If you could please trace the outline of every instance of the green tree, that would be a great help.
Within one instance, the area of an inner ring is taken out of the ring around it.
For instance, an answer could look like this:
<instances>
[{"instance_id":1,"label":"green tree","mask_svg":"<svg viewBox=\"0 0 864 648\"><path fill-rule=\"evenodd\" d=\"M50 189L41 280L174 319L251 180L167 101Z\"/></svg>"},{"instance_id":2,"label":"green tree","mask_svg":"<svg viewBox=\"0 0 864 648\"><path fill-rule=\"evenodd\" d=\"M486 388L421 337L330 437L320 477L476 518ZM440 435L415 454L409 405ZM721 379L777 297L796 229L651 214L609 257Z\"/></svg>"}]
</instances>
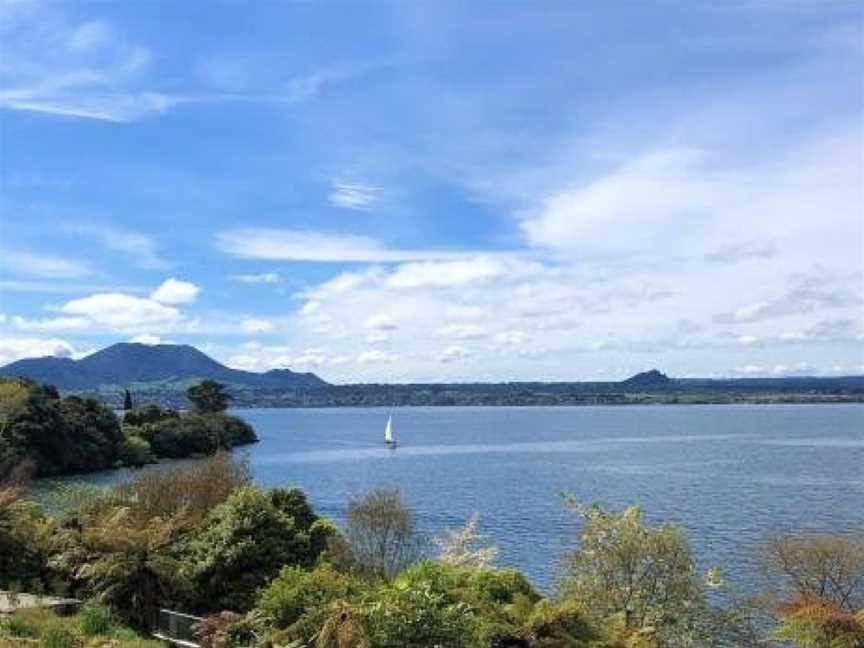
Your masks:
<instances>
[{"instance_id":1,"label":"green tree","mask_svg":"<svg viewBox=\"0 0 864 648\"><path fill-rule=\"evenodd\" d=\"M183 580L179 562L170 550L188 523L183 511L167 517L152 517L142 521L127 506L100 506L82 519L84 523L80 536L81 546L67 545L66 550L55 557L54 564L66 572L70 580L81 580L100 601L109 605L126 620L140 629L151 629L155 623L159 608L178 600L188 584Z\"/></svg>"},{"instance_id":2,"label":"green tree","mask_svg":"<svg viewBox=\"0 0 864 648\"><path fill-rule=\"evenodd\" d=\"M562 577L561 594L564 599L582 602L597 620L618 615L623 618L624 629L635 633L648 631L656 632L663 646L693 646L704 637L703 623L706 607L704 588L696 574L688 543L682 531L676 527L668 525L653 527L646 524L639 507L629 507L620 512L608 511L597 505L583 505L568 497L568 505L581 516L583 521L578 548L567 556Z\"/></svg>"},{"instance_id":3,"label":"green tree","mask_svg":"<svg viewBox=\"0 0 864 648\"><path fill-rule=\"evenodd\" d=\"M198 608L208 610L227 609L244 612L252 607L257 591L275 577L284 565L310 567L315 563L325 543L316 539L320 526L316 517L307 516L305 496L300 503L296 497L286 497L282 489L265 492L250 486L239 489L212 510L189 543L186 552L187 570L196 587ZM279 506L290 501L290 506Z\"/></svg>"},{"instance_id":4,"label":"green tree","mask_svg":"<svg viewBox=\"0 0 864 648\"><path fill-rule=\"evenodd\" d=\"M187 398L193 405L196 411L203 413L216 413L223 412L228 406L228 404L232 397L225 391L225 385L211 380L206 380L198 385L190 387L187 391Z\"/></svg>"}]
</instances>

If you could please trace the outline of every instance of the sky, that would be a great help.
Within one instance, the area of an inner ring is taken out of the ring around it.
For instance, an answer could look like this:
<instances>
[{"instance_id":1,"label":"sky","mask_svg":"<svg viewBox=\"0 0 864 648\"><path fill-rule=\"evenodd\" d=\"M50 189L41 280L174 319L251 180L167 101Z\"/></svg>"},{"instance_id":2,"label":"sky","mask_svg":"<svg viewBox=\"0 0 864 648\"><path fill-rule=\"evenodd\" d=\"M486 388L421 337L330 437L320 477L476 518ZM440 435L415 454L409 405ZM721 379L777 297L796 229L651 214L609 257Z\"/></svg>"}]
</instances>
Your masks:
<instances>
[{"instance_id":1,"label":"sky","mask_svg":"<svg viewBox=\"0 0 864 648\"><path fill-rule=\"evenodd\" d=\"M655 367L677 377L864 374L864 6L860 2L788 0L497 3L417 0L392 2L97 2L0 0L0 363L44 354L78 358L117 341L191 344L232 367L257 371L286 367L337 382L615 380Z\"/></svg>"}]
</instances>

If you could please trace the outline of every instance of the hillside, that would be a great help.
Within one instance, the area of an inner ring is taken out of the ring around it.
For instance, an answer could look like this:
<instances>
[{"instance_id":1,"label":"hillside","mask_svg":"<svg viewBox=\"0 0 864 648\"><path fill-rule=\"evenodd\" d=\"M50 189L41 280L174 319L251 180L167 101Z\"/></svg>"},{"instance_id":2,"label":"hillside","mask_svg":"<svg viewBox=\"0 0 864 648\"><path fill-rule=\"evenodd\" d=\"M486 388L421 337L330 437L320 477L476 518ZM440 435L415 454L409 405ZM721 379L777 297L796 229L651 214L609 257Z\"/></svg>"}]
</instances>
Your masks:
<instances>
[{"instance_id":1,"label":"hillside","mask_svg":"<svg viewBox=\"0 0 864 648\"><path fill-rule=\"evenodd\" d=\"M327 383L314 374L294 372L286 369L272 370L265 373L257 373L232 369L221 364L190 345L148 345L133 343L118 343L78 360L49 357L18 360L0 368L0 376L29 378L44 384L51 384L63 391L100 391L106 388L158 383L169 390L172 383L187 383L209 378L235 386L264 389L309 389L327 386Z\"/></svg>"}]
</instances>

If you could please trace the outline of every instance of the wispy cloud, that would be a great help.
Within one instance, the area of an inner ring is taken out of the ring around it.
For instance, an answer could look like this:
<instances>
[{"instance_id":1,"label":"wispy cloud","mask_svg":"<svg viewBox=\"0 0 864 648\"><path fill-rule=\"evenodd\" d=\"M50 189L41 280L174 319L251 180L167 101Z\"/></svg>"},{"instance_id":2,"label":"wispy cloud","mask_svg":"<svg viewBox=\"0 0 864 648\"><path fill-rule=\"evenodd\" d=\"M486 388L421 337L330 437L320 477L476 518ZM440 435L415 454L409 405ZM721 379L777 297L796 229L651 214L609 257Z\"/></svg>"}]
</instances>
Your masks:
<instances>
[{"instance_id":1,"label":"wispy cloud","mask_svg":"<svg viewBox=\"0 0 864 648\"><path fill-rule=\"evenodd\" d=\"M336 206L348 209L363 210L367 210L380 200L383 189L379 187L355 183L342 182L334 180L332 183L332 192L329 197L330 202Z\"/></svg>"},{"instance_id":2,"label":"wispy cloud","mask_svg":"<svg viewBox=\"0 0 864 648\"><path fill-rule=\"evenodd\" d=\"M424 249L399 249L387 247L381 240L365 236L336 234L303 230L260 228L243 228L216 233L215 242L217 248L234 256L250 259L281 261L386 263L416 260L433 260L465 258L478 255L476 251L459 251Z\"/></svg>"},{"instance_id":3,"label":"wispy cloud","mask_svg":"<svg viewBox=\"0 0 864 648\"><path fill-rule=\"evenodd\" d=\"M275 103L294 104L315 98L329 84L361 76L380 66L380 62L340 63L323 66L306 74L299 74L263 91L254 87L246 89L199 87L190 79L186 80L187 88L183 91L161 89L153 79L154 56L149 47L131 42L111 24L98 20L82 22L68 21L56 7L29 3L4 3L4 18L16 28L4 31L3 61L0 65L0 108L122 123L160 114L180 105L216 103ZM218 78L219 61L214 61L209 68L213 77Z\"/></svg>"},{"instance_id":4,"label":"wispy cloud","mask_svg":"<svg viewBox=\"0 0 864 648\"><path fill-rule=\"evenodd\" d=\"M13 274L48 279L75 279L89 275L93 272L89 265L81 261L53 255L13 250L0 250L0 255L3 259L5 269Z\"/></svg>"},{"instance_id":5,"label":"wispy cloud","mask_svg":"<svg viewBox=\"0 0 864 648\"><path fill-rule=\"evenodd\" d=\"M281 277L278 273L272 272L264 272L266 273L250 274L245 274L229 275L230 280L248 284L276 284L281 281Z\"/></svg>"},{"instance_id":6,"label":"wispy cloud","mask_svg":"<svg viewBox=\"0 0 864 648\"><path fill-rule=\"evenodd\" d=\"M109 225L84 223L71 226L67 228L73 233L94 238L107 248L132 257L140 267L150 269L164 269L172 265L159 255L155 239L151 236L125 228Z\"/></svg>"}]
</instances>

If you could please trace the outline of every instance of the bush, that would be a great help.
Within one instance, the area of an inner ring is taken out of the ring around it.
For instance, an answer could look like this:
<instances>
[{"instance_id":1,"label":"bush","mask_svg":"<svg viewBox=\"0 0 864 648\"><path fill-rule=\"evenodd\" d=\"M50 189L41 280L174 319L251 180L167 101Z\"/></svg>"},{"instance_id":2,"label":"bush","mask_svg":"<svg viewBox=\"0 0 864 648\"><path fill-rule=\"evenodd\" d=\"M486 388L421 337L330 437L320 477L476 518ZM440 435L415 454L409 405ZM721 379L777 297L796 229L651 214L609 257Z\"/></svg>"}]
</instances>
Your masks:
<instances>
[{"instance_id":1,"label":"bush","mask_svg":"<svg viewBox=\"0 0 864 648\"><path fill-rule=\"evenodd\" d=\"M353 598L362 591L362 583L352 576L338 573L330 566L325 564L310 572L296 567L284 566L279 574L262 593L259 599L258 608L266 617L271 618L276 628L284 629L294 624L305 614L317 608L324 607L337 600Z\"/></svg>"},{"instance_id":2,"label":"bush","mask_svg":"<svg viewBox=\"0 0 864 648\"><path fill-rule=\"evenodd\" d=\"M150 443L142 437L135 435L131 435L126 437L120 445L118 455L121 462L125 465L134 467L138 467L155 462L155 458L151 450Z\"/></svg>"},{"instance_id":3,"label":"bush","mask_svg":"<svg viewBox=\"0 0 864 648\"><path fill-rule=\"evenodd\" d=\"M125 412L123 419L124 424L138 427L150 424L154 424L169 419L174 419L179 418L179 413L175 410L167 408L162 408L153 404L149 404Z\"/></svg>"},{"instance_id":4,"label":"bush","mask_svg":"<svg viewBox=\"0 0 864 648\"><path fill-rule=\"evenodd\" d=\"M98 605L88 605L79 613L81 631L86 636L109 635L115 628L115 622L111 610L106 607Z\"/></svg>"},{"instance_id":5,"label":"bush","mask_svg":"<svg viewBox=\"0 0 864 648\"><path fill-rule=\"evenodd\" d=\"M281 567L287 565L310 567L314 565L320 553L311 541L311 528L309 522L318 518L306 516L305 496L300 500L280 488L266 493L249 485L232 493L227 500L213 509L187 545L186 558L198 598L199 609L246 611L252 606L257 591L278 574ZM303 513L295 518L291 511Z\"/></svg>"},{"instance_id":6,"label":"bush","mask_svg":"<svg viewBox=\"0 0 864 648\"><path fill-rule=\"evenodd\" d=\"M233 491L252 482L250 470L247 460L224 452L186 466L145 471L115 489L115 496L130 505L136 517L145 520L156 516L165 517L173 515L183 509L191 523L198 523L211 509L225 500Z\"/></svg>"},{"instance_id":7,"label":"bush","mask_svg":"<svg viewBox=\"0 0 864 648\"><path fill-rule=\"evenodd\" d=\"M65 628L59 627L54 627L47 630L42 639L42 645L46 648L78 648L81 644L77 639L73 632Z\"/></svg>"}]
</instances>

